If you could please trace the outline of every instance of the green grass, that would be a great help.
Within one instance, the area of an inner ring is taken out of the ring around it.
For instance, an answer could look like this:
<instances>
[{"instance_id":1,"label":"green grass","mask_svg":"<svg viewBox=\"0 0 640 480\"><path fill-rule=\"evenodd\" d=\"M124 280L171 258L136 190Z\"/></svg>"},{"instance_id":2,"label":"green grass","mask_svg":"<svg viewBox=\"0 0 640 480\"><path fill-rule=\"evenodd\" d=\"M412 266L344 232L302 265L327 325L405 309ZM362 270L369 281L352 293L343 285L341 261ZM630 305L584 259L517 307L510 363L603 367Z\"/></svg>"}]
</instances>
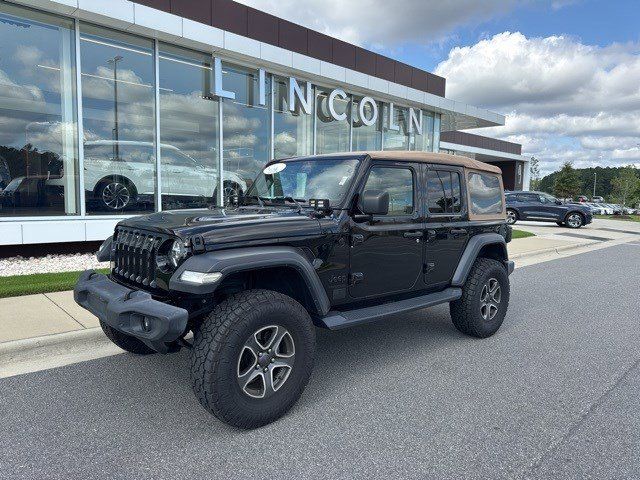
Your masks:
<instances>
[{"instance_id":1,"label":"green grass","mask_svg":"<svg viewBox=\"0 0 640 480\"><path fill-rule=\"evenodd\" d=\"M614 220L631 221L640 222L640 215L594 215L594 218L612 220Z\"/></svg>"},{"instance_id":2,"label":"green grass","mask_svg":"<svg viewBox=\"0 0 640 480\"><path fill-rule=\"evenodd\" d=\"M82 272L64 272L60 273L51 273L27 275L22 275L6 277L0 277L0 298L26 295L71 290L77 281L79 276ZM97 271L101 273L108 273L107 269Z\"/></svg>"},{"instance_id":3,"label":"green grass","mask_svg":"<svg viewBox=\"0 0 640 480\"><path fill-rule=\"evenodd\" d=\"M518 239L531 237L536 235L535 234L530 232L514 229L513 228L512 235L512 239Z\"/></svg>"}]
</instances>

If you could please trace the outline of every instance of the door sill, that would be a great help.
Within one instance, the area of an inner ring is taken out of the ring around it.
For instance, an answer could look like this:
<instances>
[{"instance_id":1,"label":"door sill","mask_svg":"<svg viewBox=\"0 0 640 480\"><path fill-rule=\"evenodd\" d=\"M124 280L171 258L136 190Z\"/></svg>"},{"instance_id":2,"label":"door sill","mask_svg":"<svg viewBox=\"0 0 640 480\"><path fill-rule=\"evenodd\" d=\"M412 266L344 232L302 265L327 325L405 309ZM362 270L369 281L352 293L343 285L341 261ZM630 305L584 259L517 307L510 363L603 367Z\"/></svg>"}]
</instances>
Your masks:
<instances>
[{"instance_id":1,"label":"door sill","mask_svg":"<svg viewBox=\"0 0 640 480\"><path fill-rule=\"evenodd\" d=\"M319 319L320 323L325 327L332 330L336 330L374 321L396 314L405 313L457 300L461 297L462 293L461 288L455 288L451 287L439 292L432 293L417 297L354 310L344 311L331 311L325 316Z\"/></svg>"}]
</instances>

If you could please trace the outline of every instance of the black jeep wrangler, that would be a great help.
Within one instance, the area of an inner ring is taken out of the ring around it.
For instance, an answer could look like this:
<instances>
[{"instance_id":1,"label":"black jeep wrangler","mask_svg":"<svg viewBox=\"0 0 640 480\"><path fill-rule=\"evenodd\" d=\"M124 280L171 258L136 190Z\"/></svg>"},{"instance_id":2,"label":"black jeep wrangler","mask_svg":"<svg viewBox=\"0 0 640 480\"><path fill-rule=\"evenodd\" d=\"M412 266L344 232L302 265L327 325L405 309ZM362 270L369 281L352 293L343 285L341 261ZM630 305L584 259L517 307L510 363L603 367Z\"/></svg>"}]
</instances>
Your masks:
<instances>
[{"instance_id":1,"label":"black jeep wrangler","mask_svg":"<svg viewBox=\"0 0 640 480\"><path fill-rule=\"evenodd\" d=\"M505 201L499 168L454 155L411 152L369 152L294 158L269 163L244 195L234 198L232 207L163 212L121 221L97 253L100 260L112 262L109 276L86 270L75 288L75 301L98 317L106 335L120 348L138 354L175 352L182 347L191 348L191 380L195 394L203 406L221 420L241 428L259 427L280 417L297 401L309 380L314 360L315 326L338 329L448 302L453 323L460 332L480 338L494 334L503 322L509 302L509 274L514 270L505 248L512 232L505 222Z\"/></svg>"}]
</instances>

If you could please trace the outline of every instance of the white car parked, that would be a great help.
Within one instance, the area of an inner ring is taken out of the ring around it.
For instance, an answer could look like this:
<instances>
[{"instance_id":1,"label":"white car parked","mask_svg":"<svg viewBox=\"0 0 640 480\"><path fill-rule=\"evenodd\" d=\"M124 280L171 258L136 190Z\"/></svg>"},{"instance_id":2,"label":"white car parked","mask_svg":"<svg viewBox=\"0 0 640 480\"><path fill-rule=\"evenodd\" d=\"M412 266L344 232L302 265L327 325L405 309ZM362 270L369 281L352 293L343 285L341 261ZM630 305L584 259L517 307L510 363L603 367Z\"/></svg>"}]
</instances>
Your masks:
<instances>
[{"instance_id":1,"label":"white car parked","mask_svg":"<svg viewBox=\"0 0 640 480\"><path fill-rule=\"evenodd\" d=\"M155 191L155 163L154 146L153 142L99 140L84 142L84 160L85 190L91 191L105 209L119 211L134 203L139 196L153 196ZM161 158L162 168L161 181L163 194L176 196L214 198L217 194L217 183L218 169L202 164L173 145L161 144ZM226 198L245 192L248 185L234 172L224 172L224 191Z\"/></svg>"}]
</instances>

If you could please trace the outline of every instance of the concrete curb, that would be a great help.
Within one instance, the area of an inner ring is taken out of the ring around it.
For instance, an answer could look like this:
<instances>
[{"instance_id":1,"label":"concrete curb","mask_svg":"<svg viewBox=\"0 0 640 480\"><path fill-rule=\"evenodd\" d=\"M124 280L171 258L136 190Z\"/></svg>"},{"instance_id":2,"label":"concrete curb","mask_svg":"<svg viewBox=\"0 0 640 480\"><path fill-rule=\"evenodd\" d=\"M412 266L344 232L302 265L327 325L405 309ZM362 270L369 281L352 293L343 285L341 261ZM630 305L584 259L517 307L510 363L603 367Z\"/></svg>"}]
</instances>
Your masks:
<instances>
[{"instance_id":1,"label":"concrete curb","mask_svg":"<svg viewBox=\"0 0 640 480\"><path fill-rule=\"evenodd\" d=\"M51 347L63 347L68 344L74 344L77 342L90 342L97 341L104 337L104 333L100 327L93 328L36 337L0 343L0 364L5 356L10 357L14 354L18 353L22 354L26 351L32 351L38 349L45 349Z\"/></svg>"},{"instance_id":2,"label":"concrete curb","mask_svg":"<svg viewBox=\"0 0 640 480\"><path fill-rule=\"evenodd\" d=\"M592 245L607 242L588 241L590 242L585 242L557 247L549 247L528 252L524 252L517 254L509 255L509 260L523 259L545 254L552 253L559 253Z\"/></svg>"}]
</instances>

